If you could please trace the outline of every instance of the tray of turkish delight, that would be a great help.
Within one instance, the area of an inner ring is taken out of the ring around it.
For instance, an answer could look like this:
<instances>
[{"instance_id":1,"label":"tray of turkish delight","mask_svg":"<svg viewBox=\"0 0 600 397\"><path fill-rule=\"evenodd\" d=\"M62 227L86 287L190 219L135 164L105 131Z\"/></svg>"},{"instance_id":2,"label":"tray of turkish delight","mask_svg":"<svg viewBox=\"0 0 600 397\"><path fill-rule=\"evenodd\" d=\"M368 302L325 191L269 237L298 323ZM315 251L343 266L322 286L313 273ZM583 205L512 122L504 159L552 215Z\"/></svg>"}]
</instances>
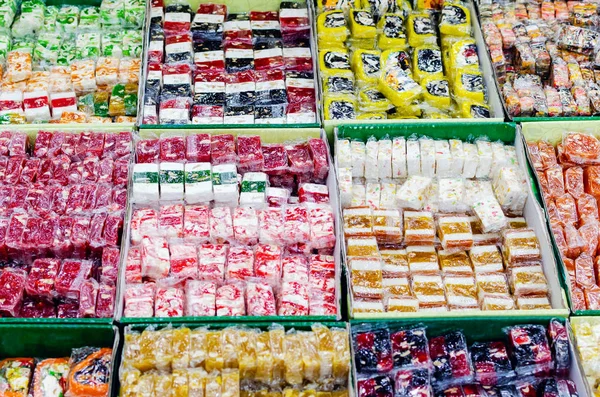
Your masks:
<instances>
[{"instance_id":1,"label":"tray of turkish delight","mask_svg":"<svg viewBox=\"0 0 600 397\"><path fill-rule=\"evenodd\" d=\"M337 189L327 141L317 133L311 137L285 141L277 135L265 131L260 135L244 135L192 133L185 135L171 131L154 137L136 141L130 204L124 248L125 263L122 269L118 316L124 322L172 321L230 321L233 317L259 321L285 318L298 319L334 319L340 317L340 269Z\"/></svg>"},{"instance_id":2,"label":"tray of turkish delight","mask_svg":"<svg viewBox=\"0 0 600 397\"><path fill-rule=\"evenodd\" d=\"M485 125L467 125L451 129L441 125L434 127L415 124L403 126L388 125L375 127L345 126L338 128L335 146L336 167L342 208L344 265L347 270L351 316L355 318L527 315L566 315L567 310L542 212L531 190L520 140L515 140L515 127L509 124Z\"/></svg>"}]
</instances>

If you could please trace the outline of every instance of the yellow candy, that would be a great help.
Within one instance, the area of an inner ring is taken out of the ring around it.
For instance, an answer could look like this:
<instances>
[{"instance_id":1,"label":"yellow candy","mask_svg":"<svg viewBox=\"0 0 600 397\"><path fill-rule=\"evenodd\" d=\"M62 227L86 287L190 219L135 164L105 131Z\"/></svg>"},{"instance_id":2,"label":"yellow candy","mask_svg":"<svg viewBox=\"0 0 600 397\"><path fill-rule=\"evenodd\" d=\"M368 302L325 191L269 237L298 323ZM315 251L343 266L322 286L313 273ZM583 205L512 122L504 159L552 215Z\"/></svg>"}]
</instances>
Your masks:
<instances>
[{"instance_id":1,"label":"yellow candy","mask_svg":"<svg viewBox=\"0 0 600 397\"><path fill-rule=\"evenodd\" d=\"M351 65L359 85L363 85L376 84L378 78L381 70L380 59L381 55L379 51L371 50L364 50L360 49L355 51L352 56Z\"/></svg>"},{"instance_id":2,"label":"yellow candy","mask_svg":"<svg viewBox=\"0 0 600 397\"><path fill-rule=\"evenodd\" d=\"M384 50L381 55L381 70L387 70L397 68L404 70L412 78L411 62L411 58L407 51L399 50L401 51L394 50Z\"/></svg>"},{"instance_id":3,"label":"yellow candy","mask_svg":"<svg viewBox=\"0 0 600 397\"><path fill-rule=\"evenodd\" d=\"M444 2L442 10L442 14L439 26L440 32L443 35L458 36L469 36L471 29L471 19L470 12L467 7L464 6L455 2Z\"/></svg>"},{"instance_id":4,"label":"yellow candy","mask_svg":"<svg viewBox=\"0 0 600 397\"><path fill-rule=\"evenodd\" d=\"M387 117L386 113L385 113L365 112L367 113L359 113L356 117L357 120L382 120L387 119Z\"/></svg>"},{"instance_id":5,"label":"yellow candy","mask_svg":"<svg viewBox=\"0 0 600 397\"><path fill-rule=\"evenodd\" d=\"M398 68L392 68L381 73L378 83L379 90L391 101L394 106L402 106L419 98L423 90L412 78L406 71Z\"/></svg>"},{"instance_id":6,"label":"yellow candy","mask_svg":"<svg viewBox=\"0 0 600 397\"><path fill-rule=\"evenodd\" d=\"M335 9L344 10L356 7L357 9L360 5L359 0L318 0L317 3L320 11L321 10Z\"/></svg>"},{"instance_id":7,"label":"yellow candy","mask_svg":"<svg viewBox=\"0 0 600 397\"><path fill-rule=\"evenodd\" d=\"M411 47L418 47L426 45L435 45L437 41L437 38L433 23L428 14L424 13L417 13L409 15L407 22L407 30L408 42Z\"/></svg>"},{"instance_id":8,"label":"yellow candy","mask_svg":"<svg viewBox=\"0 0 600 397\"><path fill-rule=\"evenodd\" d=\"M414 50L412 62L413 66L413 73L415 81L419 82L426 77L439 79L443 78L443 70L441 54L439 47L435 46L422 46L424 47L415 48Z\"/></svg>"},{"instance_id":9,"label":"yellow candy","mask_svg":"<svg viewBox=\"0 0 600 397\"><path fill-rule=\"evenodd\" d=\"M324 76L352 76L352 73L349 60L349 54L347 50L337 49L326 49L319 52L319 65L321 72Z\"/></svg>"},{"instance_id":10,"label":"yellow candy","mask_svg":"<svg viewBox=\"0 0 600 397\"><path fill-rule=\"evenodd\" d=\"M416 9L421 10L437 10L441 9L442 5L442 0L417 0L416 5Z\"/></svg>"},{"instance_id":11,"label":"yellow candy","mask_svg":"<svg viewBox=\"0 0 600 397\"><path fill-rule=\"evenodd\" d=\"M354 78L351 76L327 76L323 78L323 90L324 94L334 94L345 93L350 94L354 93L355 89Z\"/></svg>"},{"instance_id":12,"label":"yellow candy","mask_svg":"<svg viewBox=\"0 0 600 397\"><path fill-rule=\"evenodd\" d=\"M350 29L352 37L356 39L373 39L376 37L377 31L373 16L370 11L366 10L358 9L351 9L349 15L350 24Z\"/></svg>"},{"instance_id":13,"label":"yellow candy","mask_svg":"<svg viewBox=\"0 0 600 397\"><path fill-rule=\"evenodd\" d=\"M488 106L480 103L469 101L464 101L460 106L461 110L460 115L463 118L490 118L490 110Z\"/></svg>"},{"instance_id":14,"label":"yellow candy","mask_svg":"<svg viewBox=\"0 0 600 397\"><path fill-rule=\"evenodd\" d=\"M348 38L348 31L343 11L339 10L333 10L331 11L326 11L320 14L317 19L317 26L319 45L320 48L326 48L334 46L343 46L344 41Z\"/></svg>"},{"instance_id":15,"label":"yellow candy","mask_svg":"<svg viewBox=\"0 0 600 397\"><path fill-rule=\"evenodd\" d=\"M447 70L449 71L450 78L453 78L457 69L468 68L479 69L479 61L475 39L469 38L462 40L456 41L451 44L448 51L448 66Z\"/></svg>"},{"instance_id":16,"label":"yellow candy","mask_svg":"<svg viewBox=\"0 0 600 397\"><path fill-rule=\"evenodd\" d=\"M423 111L423 107L418 103L412 103L399 107L397 107L387 115L389 119L394 119L421 118Z\"/></svg>"},{"instance_id":17,"label":"yellow candy","mask_svg":"<svg viewBox=\"0 0 600 397\"><path fill-rule=\"evenodd\" d=\"M394 106L391 103L381 92L376 89L364 89L359 92L358 101L359 109L364 112L384 112Z\"/></svg>"},{"instance_id":18,"label":"yellow candy","mask_svg":"<svg viewBox=\"0 0 600 397\"><path fill-rule=\"evenodd\" d=\"M335 95L326 95L324 99L324 116L326 120L340 120L355 119L355 116L358 106L356 99L353 95L347 94L339 94Z\"/></svg>"},{"instance_id":19,"label":"yellow candy","mask_svg":"<svg viewBox=\"0 0 600 397\"><path fill-rule=\"evenodd\" d=\"M458 73L454 79L453 92L458 101L469 100L476 102L484 102L485 98L484 89L485 91L485 86L482 73L476 70L462 69L456 72Z\"/></svg>"},{"instance_id":20,"label":"yellow candy","mask_svg":"<svg viewBox=\"0 0 600 397\"><path fill-rule=\"evenodd\" d=\"M404 28L404 17L400 14L395 14L389 13L383 15L381 19L379 20L377 28L381 32L378 37L378 46L381 50L392 49L403 49L407 47L407 43L406 34Z\"/></svg>"},{"instance_id":21,"label":"yellow candy","mask_svg":"<svg viewBox=\"0 0 600 397\"><path fill-rule=\"evenodd\" d=\"M424 90L423 97L426 102L433 107L441 109L447 108L451 102L449 94L449 85L446 79L435 77L426 77L421 82L421 86Z\"/></svg>"}]
</instances>

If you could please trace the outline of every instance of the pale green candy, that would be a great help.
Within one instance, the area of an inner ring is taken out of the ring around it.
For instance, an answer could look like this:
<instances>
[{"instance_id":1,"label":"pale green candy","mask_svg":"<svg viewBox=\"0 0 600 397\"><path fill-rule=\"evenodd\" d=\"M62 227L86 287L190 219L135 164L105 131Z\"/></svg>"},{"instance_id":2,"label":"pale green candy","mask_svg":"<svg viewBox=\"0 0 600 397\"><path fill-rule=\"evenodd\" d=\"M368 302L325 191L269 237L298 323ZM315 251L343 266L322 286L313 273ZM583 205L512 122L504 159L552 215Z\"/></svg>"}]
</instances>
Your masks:
<instances>
[{"instance_id":1,"label":"pale green candy","mask_svg":"<svg viewBox=\"0 0 600 397\"><path fill-rule=\"evenodd\" d=\"M66 33L73 33L77 30L79 19L79 8L75 6L63 6L59 11L56 22L60 31Z\"/></svg>"},{"instance_id":2,"label":"pale green candy","mask_svg":"<svg viewBox=\"0 0 600 397\"><path fill-rule=\"evenodd\" d=\"M39 35L33 54L34 62L43 67L53 65L57 63L61 40L61 35L58 33L44 32Z\"/></svg>"},{"instance_id":3,"label":"pale green candy","mask_svg":"<svg viewBox=\"0 0 600 397\"><path fill-rule=\"evenodd\" d=\"M143 44L143 39L141 31L133 30L129 30L124 33L123 39L123 57L139 58L141 56Z\"/></svg>"},{"instance_id":4,"label":"pale green candy","mask_svg":"<svg viewBox=\"0 0 600 397\"><path fill-rule=\"evenodd\" d=\"M122 21L124 21L124 2L121 0L103 0L103 1L100 7L100 14L101 22L103 26L121 26L123 25Z\"/></svg>"},{"instance_id":5,"label":"pale green candy","mask_svg":"<svg viewBox=\"0 0 600 397\"><path fill-rule=\"evenodd\" d=\"M134 0L125 4L124 17L124 27L129 28L137 29L141 29L144 23L146 6L144 2L138 0Z\"/></svg>"},{"instance_id":6,"label":"pale green candy","mask_svg":"<svg viewBox=\"0 0 600 397\"><path fill-rule=\"evenodd\" d=\"M86 7L81 10L79 24L79 31L98 31L101 29L100 18L100 13L98 7Z\"/></svg>"},{"instance_id":7,"label":"pale green candy","mask_svg":"<svg viewBox=\"0 0 600 397\"><path fill-rule=\"evenodd\" d=\"M104 32L102 35L102 52L103 56L106 56L120 58L123 56L123 42L124 32L121 30L118 31L110 32Z\"/></svg>"},{"instance_id":8,"label":"pale green candy","mask_svg":"<svg viewBox=\"0 0 600 397\"><path fill-rule=\"evenodd\" d=\"M29 0L22 3L21 10L21 15L19 15L13 24L12 31L13 36L18 38L30 36L35 37L44 24L44 11L45 7L44 3L37 0Z\"/></svg>"},{"instance_id":9,"label":"pale green candy","mask_svg":"<svg viewBox=\"0 0 600 397\"><path fill-rule=\"evenodd\" d=\"M11 47L12 41L8 32L4 32L0 33L0 62L3 62L6 58L7 54L11 49Z\"/></svg>"},{"instance_id":10,"label":"pale green candy","mask_svg":"<svg viewBox=\"0 0 600 397\"><path fill-rule=\"evenodd\" d=\"M81 33L77 36L76 45L77 52L76 53L76 59L97 59L100 55L100 49L101 37L99 33L91 32L86 33Z\"/></svg>"},{"instance_id":11,"label":"pale green candy","mask_svg":"<svg viewBox=\"0 0 600 397\"><path fill-rule=\"evenodd\" d=\"M59 11L59 8L55 6L46 6L44 12L44 16L46 19L49 18L53 17L55 20L58 15Z\"/></svg>"},{"instance_id":12,"label":"pale green candy","mask_svg":"<svg viewBox=\"0 0 600 397\"><path fill-rule=\"evenodd\" d=\"M17 51L26 52L30 54L32 54L36 44L35 40L31 38L15 38L14 37L13 42L12 50Z\"/></svg>"},{"instance_id":13,"label":"pale green candy","mask_svg":"<svg viewBox=\"0 0 600 397\"><path fill-rule=\"evenodd\" d=\"M76 47L74 41L68 40L62 43L59 49L59 53L57 61L57 65L62 66L69 66L75 60L76 52Z\"/></svg>"}]
</instances>

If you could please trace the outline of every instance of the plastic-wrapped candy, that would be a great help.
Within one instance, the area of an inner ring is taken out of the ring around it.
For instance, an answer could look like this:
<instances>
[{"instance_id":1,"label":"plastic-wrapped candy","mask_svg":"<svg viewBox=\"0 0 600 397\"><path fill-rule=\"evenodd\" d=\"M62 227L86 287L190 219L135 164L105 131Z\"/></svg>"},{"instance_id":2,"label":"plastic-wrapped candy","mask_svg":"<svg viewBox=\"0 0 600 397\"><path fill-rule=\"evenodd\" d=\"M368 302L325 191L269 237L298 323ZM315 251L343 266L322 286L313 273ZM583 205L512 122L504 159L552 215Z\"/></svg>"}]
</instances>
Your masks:
<instances>
[{"instance_id":1,"label":"plastic-wrapped candy","mask_svg":"<svg viewBox=\"0 0 600 397\"><path fill-rule=\"evenodd\" d=\"M161 96L167 98L174 98L182 96L185 97L192 97L192 85L191 68L189 64L185 63L173 63L163 65L163 87L161 92Z\"/></svg>"},{"instance_id":2,"label":"plastic-wrapped candy","mask_svg":"<svg viewBox=\"0 0 600 397\"><path fill-rule=\"evenodd\" d=\"M454 331L438 337L429 339L429 349L431 358L433 362L433 382L440 388L444 388L460 382L461 383L470 382L474 376L471 360L468 353L466 339L463 333L458 331Z\"/></svg>"},{"instance_id":3,"label":"plastic-wrapped candy","mask_svg":"<svg viewBox=\"0 0 600 397\"><path fill-rule=\"evenodd\" d=\"M475 369L476 380L485 386L494 386L498 384L504 384L515 376L512 367L505 345L501 342L475 342L471 348L471 355Z\"/></svg>"},{"instance_id":4,"label":"plastic-wrapped candy","mask_svg":"<svg viewBox=\"0 0 600 397\"><path fill-rule=\"evenodd\" d=\"M552 369L552 357L551 352L546 335L546 331L543 326L535 325L519 325L505 329L508 335L510 347L514 358L515 368L517 376L543 376L549 374Z\"/></svg>"},{"instance_id":5,"label":"plastic-wrapped candy","mask_svg":"<svg viewBox=\"0 0 600 397\"><path fill-rule=\"evenodd\" d=\"M217 283L210 281L202 281L190 280L186 283L185 294L186 299L185 304L185 316L214 316L216 313L216 305Z\"/></svg>"},{"instance_id":6,"label":"plastic-wrapped candy","mask_svg":"<svg viewBox=\"0 0 600 397\"><path fill-rule=\"evenodd\" d=\"M26 80L30 78L32 74L32 57L30 53L17 51L10 51L7 55L6 63L7 61L6 75L5 79L9 82L18 82Z\"/></svg>"},{"instance_id":7,"label":"plastic-wrapped candy","mask_svg":"<svg viewBox=\"0 0 600 397\"><path fill-rule=\"evenodd\" d=\"M231 284L226 284L218 288L216 294L216 316L242 316L246 314L244 294L244 290L240 284L236 284L230 283Z\"/></svg>"},{"instance_id":8,"label":"plastic-wrapped candy","mask_svg":"<svg viewBox=\"0 0 600 397\"><path fill-rule=\"evenodd\" d=\"M20 309L22 302L24 290L27 278L27 274L24 270L9 268L5 268L0 275L0 279L6 288L3 288L2 298L2 305L0 305L0 311L6 315L16 317Z\"/></svg>"},{"instance_id":9,"label":"plastic-wrapped candy","mask_svg":"<svg viewBox=\"0 0 600 397\"><path fill-rule=\"evenodd\" d=\"M155 306L154 315L157 317L181 317L184 313L184 292L182 289L173 287L164 287L158 286L155 295Z\"/></svg>"},{"instance_id":10,"label":"plastic-wrapped candy","mask_svg":"<svg viewBox=\"0 0 600 397\"><path fill-rule=\"evenodd\" d=\"M247 314L253 316L271 316L276 315L276 310L275 297L272 288L268 283L249 281L246 287L246 294Z\"/></svg>"},{"instance_id":11,"label":"plastic-wrapped candy","mask_svg":"<svg viewBox=\"0 0 600 397\"><path fill-rule=\"evenodd\" d=\"M358 380L358 396L363 397L363 396L394 397L394 382L389 376L385 375L374 375L370 377L365 377Z\"/></svg>"},{"instance_id":12,"label":"plastic-wrapped candy","mask_svg":"<svg viewBox=\"0 0 600 397\"><path fill-rule=\"evenodd\" d=\"M154 311L155 283L144 283L142 284L131 284L127 285L124 294L124 308L123 317L154 317Z\"/></svg>"},{"instance_id":13,"label":"plastic-wrapped candy","mask_svg":"<svg viewBox=\"0 0 600 397\"><path fill-rule=\"evenodd\" d=\"M371 373L375 372L384 373L391 370L394 364L392 345L390 339L390 334L388 328L373 328L373 329L357 327L352 333L353 349L355 353L354 357L356 365L356 369L359 374L366 373Z\"/></svg>"},{"instance_id":14,"label":"plastic-wrapped candy","mask_svg":"<svg viewBox=\"0 0 600 397\"><path fill-rule=\"evenodd\" d=\"M566 327L557 319L551 319L548 330L550 345L552 352L552 356L554 363L554 371L559 376L565 376L569 371L571 363L571 359L569 351L569 340Z\"/></svg>"}]
</instances>

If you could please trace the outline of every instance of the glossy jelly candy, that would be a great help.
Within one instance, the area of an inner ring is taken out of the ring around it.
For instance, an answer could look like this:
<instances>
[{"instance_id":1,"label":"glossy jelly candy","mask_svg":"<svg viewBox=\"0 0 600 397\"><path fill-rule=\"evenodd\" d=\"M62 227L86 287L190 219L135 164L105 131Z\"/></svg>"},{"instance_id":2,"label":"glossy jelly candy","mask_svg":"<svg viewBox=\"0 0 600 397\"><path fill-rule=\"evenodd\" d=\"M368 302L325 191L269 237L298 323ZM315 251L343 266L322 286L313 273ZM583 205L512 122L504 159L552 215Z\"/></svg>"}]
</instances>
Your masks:
<instances>
[{"instance_id":1,"label":"glossy jelly candy","mask_svg":"<svg viewBox=\"0 0 600 397\"><path fill-rule=\"evenodd\" d=\"M394 397L394 392L393 381L389 376L383 375L380 375L358 380L358 397Z\"/></svg>"},{"instance_id":2,"label":"glossy jelly candy","mask_svg":"<svg viewBox=\"0 0 600 397\"><path fill-rule=\"evenodd\" d=\"M551 352L546 335L546 331L544 327L539 325L518 325L507 329L510 347L512 352L516 372L518 376L528 376L532 375L539 376L547 375L551 372L553 365Z\"/></svg>"},{"instance_id":3,"label":"glossy jelly candy","mask_svg":"<svg viewBox=\"0 0 600 397\"><path fill-rule=\"evenodd\" d=\"M557 376L565 377L568 376L571 364L571 361L569 345L569 340L566 327L557 319L551 319L548 329L548 333L550 344L552 351L552 356L554 363L554 371Z\"/></svg>"},{"instance_id":4,"label":"glossy jelly candy","mask_svg":"<svg viewBox=\"0 0 600 397\"><path fill-rule=\"evenodd\" d=\"M390 334L387 328L362 329L360 328L353 333L353 340L355 355L356 368L358 373L371 373L375 372L384 373L392 369L393 367L392 348L390 340Z\"/></svg>"},{"instance_id":5,"label":"glossy jelly candy","mask_svg":"<svg viewBox=\"0 0 600 397\"><path fill-rule=\"evenodd\" d=\"M418 327L399 331L391 333L392 353L395 368L420 368L427 369L431 368L431 360L429 356L429 350L425 327Z\"/></svg>"},{"instance_id":6,"label":"glossy jelly candy","mask_svg":"<svg viewBox=\"0 0 600 397\"><path fill-rule=\"evenodd\" d=\"M454 384L468 382L473 379L474 374L467 348L466 339L463 333L459 331L454 331L444 335L430 339L429 342L430 355L433 362L433 376L434 384L439 388L444 388Z\"/></svg>"},{"instance_id":7,"label":"glossy jelly candy","mask_svg":"<svg viewBox=\"0 0 600 397\"><path fill-rule=\"evenodd\" d=\"M514 374L506 348L503 342L477 342L472 345L471 350L471 356L475 370L476 380L485 386L493 386L499 384L503 384L513 378Z\"/></svg>"}]
</instances>

